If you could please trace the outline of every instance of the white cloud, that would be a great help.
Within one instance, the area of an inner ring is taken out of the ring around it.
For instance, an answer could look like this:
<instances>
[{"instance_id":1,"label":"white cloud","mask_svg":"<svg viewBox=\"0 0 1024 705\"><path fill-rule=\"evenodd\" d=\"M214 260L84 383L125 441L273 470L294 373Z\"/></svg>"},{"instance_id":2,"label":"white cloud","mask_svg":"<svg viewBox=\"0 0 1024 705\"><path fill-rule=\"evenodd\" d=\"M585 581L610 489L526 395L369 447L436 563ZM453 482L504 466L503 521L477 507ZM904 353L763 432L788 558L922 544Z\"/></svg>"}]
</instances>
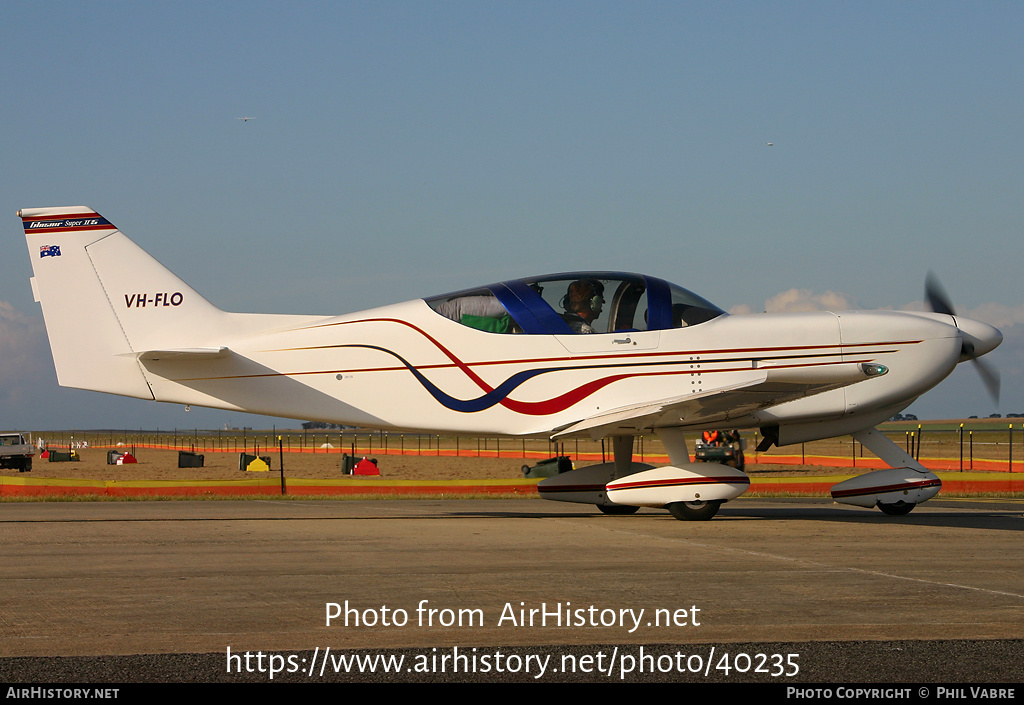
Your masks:
<instances>
[{"instance_id":1,"label":"white cloud","mask_svg":"<svg viewBox=\"0 0 1024 705\"><path fill-rule=\"evenodd\" d=\"M1024 303L1013 306L997 303L986 303L964 312L966 317L986 322L1002 330L1005 336L1008 329L1015 325L1024 323Z\"/></svg>"},{"instance_id":2,"label":"white cloud","mask_svg":"<svg viewBox=\"0 0 1024 705\"><path fill-rule=\"evenodd\" d=\"M829 310L839 311L860 308L857 300L845 294L829 291L819 294L806 289L791 289L775 296L765 302L765 311L771 313L786 313L812 311Z\"/></svg>"},{"instance_id":3,"label":"white cloud","mask_svg":"<svg viewBox=\"0 0 1024 705\"><path fill-rule=\"evenodd\" d=\"M50 368L50 357L41 320L24 315L7 302L0 300L0 362L0 394L12 387Z\"/></svg>"},{"instance_id":4,"label":"white cloud","mask_svg":"<svg viewBox=\"0 0 1024 705\"><path fill-rule=\"evenodd\" d=\"M841 292L829 291L822 293L816 293L811 290L793 288L767 299L760 310L769 313L786 313L829 310L833 311L854 310L862 308L857 298ZM957 312L966 317L982 321L1000 328L1005 333L1008 328L1018 324L1024 324L1024 304L1010 305L999 303L985 303L970 309L957 307ZM923 301L917 300L900 306L897 310L916 311L924 311L926 307ZM743 314L756 312L755 308L744 303L731 308L730 313Z\"/></svg>"},{"instance_id":5,"label":"white cloud","mask_svg":"<svg viewBox=\"0 0 1024 705\"><path fill-rule=\"evenodd\" d=\"M19 410L38 404L38 396L54 389L55 378L42 321L19 312L9 303L0 300L0 407L5 411L0 426L18 425Z\"/></svg>"},{"instance_id":6,"label":"white cloud","mask_svg":"<svg viewBox=\"0 0 1024 705\"><path fill-rule=\"evenodd\" d=\"M798 289L794 288L778 294L766 301L762 310L768 313L787 313L831 310L836 311L856 309L860 307L856 299L846 294L830 291L818 294L806 289ZM754 309L746 305L737 305L729 312L738 314L753 313Z\"/></svg>"}]
</instances>

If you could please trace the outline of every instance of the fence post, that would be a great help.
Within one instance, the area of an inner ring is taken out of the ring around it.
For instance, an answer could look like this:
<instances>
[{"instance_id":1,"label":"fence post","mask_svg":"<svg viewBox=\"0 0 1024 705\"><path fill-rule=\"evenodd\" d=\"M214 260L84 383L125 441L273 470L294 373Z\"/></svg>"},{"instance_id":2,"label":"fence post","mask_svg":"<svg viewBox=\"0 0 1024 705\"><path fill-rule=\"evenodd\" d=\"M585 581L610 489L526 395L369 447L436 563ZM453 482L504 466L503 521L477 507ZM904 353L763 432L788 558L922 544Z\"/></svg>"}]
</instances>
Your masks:
<instances>
[{"instance_id":1,"label":"fence post","mask_svg":"<svg viewBox=\"0 0 1024 705\"><path fill-rule=\"evenodd\" d=\"M964 424L960 422L959 429L959 445L960 449L959 460L959 464L960 472L963 472L963 438Z\"/></svg>"}]
</instances>

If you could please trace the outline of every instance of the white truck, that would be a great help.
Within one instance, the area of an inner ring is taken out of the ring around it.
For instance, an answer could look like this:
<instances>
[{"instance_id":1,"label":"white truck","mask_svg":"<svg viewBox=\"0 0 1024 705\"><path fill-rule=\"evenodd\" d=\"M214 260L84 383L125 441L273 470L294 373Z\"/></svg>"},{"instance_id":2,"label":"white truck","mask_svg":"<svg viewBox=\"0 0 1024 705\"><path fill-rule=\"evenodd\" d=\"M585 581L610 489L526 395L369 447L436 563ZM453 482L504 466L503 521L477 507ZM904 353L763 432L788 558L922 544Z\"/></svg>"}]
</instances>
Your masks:
<instances>
[{"instance_id":1,"label":"white truck","mask_svg":"<svg viewBox=\"0 0 1024 705\"><path fill-rule=\"evenodd\" d=\"M33 457L36 449L30 443L26 443L24 435L20 433L0 433L0 468L16 469L20 472L26 472L31 470Z\"/></svg>"}]
</instances>

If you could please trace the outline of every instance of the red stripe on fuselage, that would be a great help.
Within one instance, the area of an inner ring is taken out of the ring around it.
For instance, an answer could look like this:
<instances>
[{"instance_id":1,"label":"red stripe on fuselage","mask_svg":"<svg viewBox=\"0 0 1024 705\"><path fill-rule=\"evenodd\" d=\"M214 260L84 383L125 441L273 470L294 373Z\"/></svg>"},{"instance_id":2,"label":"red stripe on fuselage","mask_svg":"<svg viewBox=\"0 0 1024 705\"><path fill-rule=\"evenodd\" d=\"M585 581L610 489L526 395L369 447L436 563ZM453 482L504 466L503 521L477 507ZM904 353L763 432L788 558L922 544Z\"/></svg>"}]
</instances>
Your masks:
<instances>
[{"instance_id":1,"label":"red stripe on fuselage","mask_svg":"<svg viewBox=\"0 0 1024 705\"><path fill-rule=\"evenodd\" d=\"M611 367L653 364L657 363L639 361L657 358L715 354L744 354L743 360L763 359L766 353L774 353L776 360L782 352L793 353L782 357L800 358L841 356L845 347L837 344L756 348L731 348L694 351L668 351L629 353L614 353L489 361L466 363L434 337L416 325L405 320L392 318L373 318L314 325L296 330L306 330L334 326L344 326L363 323L395 323L412 329L428 340L450 360L451 364L416 366L416 370L458 368L486 394L495 390L474 371L473 367L491 365L527 365L541 363L561 363L622 360L637 361ZM523 402L506 397L498 403L516 413L535 416L547 415L563 411L612 383L629 378L748 371L754 368L745 366L720 369L680 370L616 374L594 380L545 401ZM186 381L308 375L313 374L337 374L346 372L399 371L407 368L400 366L389 366L381 368L364 368L353 370L333 370L181 379ZM827 366L871 361L871 359L852 361L834 361L770 366L773 370L803 367ZM903 344L917 344L920 340L886 343L863 343L844 346L850 348ZM346 344L280 349L286 351L329 349L347 346ZM702 365L735 362L740 360L679 360L678 363L694 362ZM803 355L798 351L819 351L836 350Z\"/></svg>"}]
</instances>

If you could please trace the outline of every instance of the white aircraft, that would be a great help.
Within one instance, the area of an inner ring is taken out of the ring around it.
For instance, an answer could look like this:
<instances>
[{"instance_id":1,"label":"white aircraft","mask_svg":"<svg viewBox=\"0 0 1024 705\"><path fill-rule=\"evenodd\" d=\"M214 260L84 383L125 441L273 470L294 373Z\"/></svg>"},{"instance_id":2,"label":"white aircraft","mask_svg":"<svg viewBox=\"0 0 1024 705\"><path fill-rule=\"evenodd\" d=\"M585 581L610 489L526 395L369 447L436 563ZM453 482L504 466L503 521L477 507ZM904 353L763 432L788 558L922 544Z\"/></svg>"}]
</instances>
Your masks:
<instances>
[{"instance_id":1,"label":"white aircraft","mask_svg":"<svg viewBox=\"0 0 1024 705\"><path fill-rule=\"evenodd\" d=\"M579 468L539 483L544 498L595 504L607 513L632 513L640 506L665 507L678 519L711 519L721 504L744 493L750 478L730 466L691 462L683 432L712 428L758 428L764 438L760 448L851 434L891 466L835 485L835 500L900 515L938 494L940 479L874 428L941 381L962 361L974 360L989 380L994 376L977 359L1001 343L1001 333L988 324L956 316L942 294L928 286L933 312L865 311L730 315L690 291L652 276L609 272L583 272L523 278L341 316L262 315L220 311L88 207L63 207L20 210L34 270L32 292L42 307L59 382L66 386L153 400L376 428L452 434L612 438L614 462ZM671 465L659 468L631 461L635 436L654 432L665 444Z\"/></svg>"}]
</instances>

